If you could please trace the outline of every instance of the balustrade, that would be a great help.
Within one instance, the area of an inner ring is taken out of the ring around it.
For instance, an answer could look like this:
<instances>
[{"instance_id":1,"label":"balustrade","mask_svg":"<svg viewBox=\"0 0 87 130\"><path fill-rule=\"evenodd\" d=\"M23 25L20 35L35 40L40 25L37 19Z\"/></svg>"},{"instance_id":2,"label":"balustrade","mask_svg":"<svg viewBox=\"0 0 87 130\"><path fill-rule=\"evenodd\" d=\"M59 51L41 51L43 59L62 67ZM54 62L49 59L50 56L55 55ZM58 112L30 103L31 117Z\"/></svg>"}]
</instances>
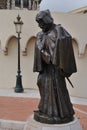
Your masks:
<instances>
[{"instance_id":1,"label":"balustrade","mask_svg":"<svg viewBox=\"0 0 87 130\"><path fill-rule=\"evenodd\" d=\"M16 9L16 7L20 8L21 9L28 8L26 9L33 10L38 10L40 2L42 1L40 0L0 0L0 8L2 9L6 8L7 9Z\"/></svg>"}]
</instances>

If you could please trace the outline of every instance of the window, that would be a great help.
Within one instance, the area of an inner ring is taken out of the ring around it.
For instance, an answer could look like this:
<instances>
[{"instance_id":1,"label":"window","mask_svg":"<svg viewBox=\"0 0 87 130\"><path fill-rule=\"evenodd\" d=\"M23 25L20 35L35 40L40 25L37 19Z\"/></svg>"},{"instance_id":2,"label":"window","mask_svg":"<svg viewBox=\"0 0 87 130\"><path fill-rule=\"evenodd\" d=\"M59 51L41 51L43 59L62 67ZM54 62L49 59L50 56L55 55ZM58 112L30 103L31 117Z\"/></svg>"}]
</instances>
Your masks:
<instances>
[{"instance_id":1,"label":"window","mask_svg":"<svg viewBox=\"0 0 87 130\"><path fill-rule=\"evenodd\" d=\"M15 6L20 7L21 3L21 0L15 0Z\"/></svg>"},{"instance_id":2,"label":"window","mask_svg":"<svg viewBox=\"0 0 87 130\"><path fill-rule=\"evenodd\" d=\"M29 5L29 0L23 0L23 7L28 7Z\"/></svg>"}]
</instances>

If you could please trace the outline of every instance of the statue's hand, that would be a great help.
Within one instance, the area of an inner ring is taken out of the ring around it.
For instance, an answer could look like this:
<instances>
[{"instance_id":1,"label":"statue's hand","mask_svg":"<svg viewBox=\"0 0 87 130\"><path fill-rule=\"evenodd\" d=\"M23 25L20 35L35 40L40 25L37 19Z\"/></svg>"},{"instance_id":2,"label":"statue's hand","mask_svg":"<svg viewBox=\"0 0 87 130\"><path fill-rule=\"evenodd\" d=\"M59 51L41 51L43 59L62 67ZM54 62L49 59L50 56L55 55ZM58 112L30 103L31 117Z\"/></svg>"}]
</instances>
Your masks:
<instances>
[{"instance_id":1,"label":"statue's hand","mask_svg":"<svg viewBox=\"0 0 87 130\"><path fill-rule=\"evenodd\" d=\"M71 75L71 74L64 72L63 69L58 70L60 71L60 75L64 77L70 77Z\"/></svg>"},{"instance_id":2,"label":"statue's hand","mask_svg":"<svg viewBox=\"0 0 87 130\"><path fill-rule=\"evenodd\" d=\"M47 51L43 50L41 52L42 59L48 64L50 63L50 55Z\"/></svg>"}]
</instances>

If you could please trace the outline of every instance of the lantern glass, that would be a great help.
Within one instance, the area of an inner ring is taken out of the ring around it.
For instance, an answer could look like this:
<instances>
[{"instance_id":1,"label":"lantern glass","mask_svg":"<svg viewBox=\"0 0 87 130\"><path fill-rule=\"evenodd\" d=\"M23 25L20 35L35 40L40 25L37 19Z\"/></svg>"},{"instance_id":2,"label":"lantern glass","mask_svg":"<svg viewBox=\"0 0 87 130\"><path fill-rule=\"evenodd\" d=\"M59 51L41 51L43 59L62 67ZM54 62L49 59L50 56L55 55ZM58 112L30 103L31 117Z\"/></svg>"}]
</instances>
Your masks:
<instances>
[{"instance_id":1,"label":"lantern glass","mask_svg":"<svg viewBox=\"0 0 87 130\"><path fill-rule=\"evenodd\" d=\"M21 33L22 31L22 26L23 24L18 23L16 24L15 25L16 33Z\"/></svg>"},{"instance_id":2,"label":"lantern glass","mask_svg":"<svg viewBox=\"0 0 87 130\"><path fill-rule=\"evenodd\" d=\"M17 22L14 22L16 31L16 33L21 33L22 31L23 22L19 20L22 18L18 15L17 20Z\"/></svg>"}]
</instances>

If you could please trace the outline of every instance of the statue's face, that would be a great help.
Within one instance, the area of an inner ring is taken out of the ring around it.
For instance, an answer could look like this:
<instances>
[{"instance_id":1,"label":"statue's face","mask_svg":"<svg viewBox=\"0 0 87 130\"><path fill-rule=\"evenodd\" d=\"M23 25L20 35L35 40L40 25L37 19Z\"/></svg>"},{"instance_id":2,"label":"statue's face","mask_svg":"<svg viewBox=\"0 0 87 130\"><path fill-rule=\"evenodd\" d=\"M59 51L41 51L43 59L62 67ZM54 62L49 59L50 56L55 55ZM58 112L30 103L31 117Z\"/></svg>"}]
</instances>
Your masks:
<instances>
[{"instance_id":1,"label":"statue's face","mask_svg":"<svg viewBox=\"0 0 87 130\"><path fill-rule=\"evenodd\" d=\"M48 24L43 21L45 20L41 19L40 19L38 23L39 27L41 28L43 32L45 32L49 31L49 30L53 23L48 23Z\"/></svg>"},{"instance_id":2,"label":"statue's face","mask_svg":"<svg viewBox=\"0 0 87 130\"><path fill-rule=\"evenodd\" d=\"M46 30L47 26L47 25L41 18L38 23L39 27L44 31Z\"/></svg>"},{"instance_id":3,"label":"statue's face","mask_svg":"<svg viewBox=\"0 0 87 130\"><path fill-rule=\"evenodd\" d=\"M38 15L37 13L36 20L37 21L39 26L42 30L44 32L50 31L49 30L53 23L53 18L51 16L49 11L41 11Z\"/></svg>"}]
</instances>

